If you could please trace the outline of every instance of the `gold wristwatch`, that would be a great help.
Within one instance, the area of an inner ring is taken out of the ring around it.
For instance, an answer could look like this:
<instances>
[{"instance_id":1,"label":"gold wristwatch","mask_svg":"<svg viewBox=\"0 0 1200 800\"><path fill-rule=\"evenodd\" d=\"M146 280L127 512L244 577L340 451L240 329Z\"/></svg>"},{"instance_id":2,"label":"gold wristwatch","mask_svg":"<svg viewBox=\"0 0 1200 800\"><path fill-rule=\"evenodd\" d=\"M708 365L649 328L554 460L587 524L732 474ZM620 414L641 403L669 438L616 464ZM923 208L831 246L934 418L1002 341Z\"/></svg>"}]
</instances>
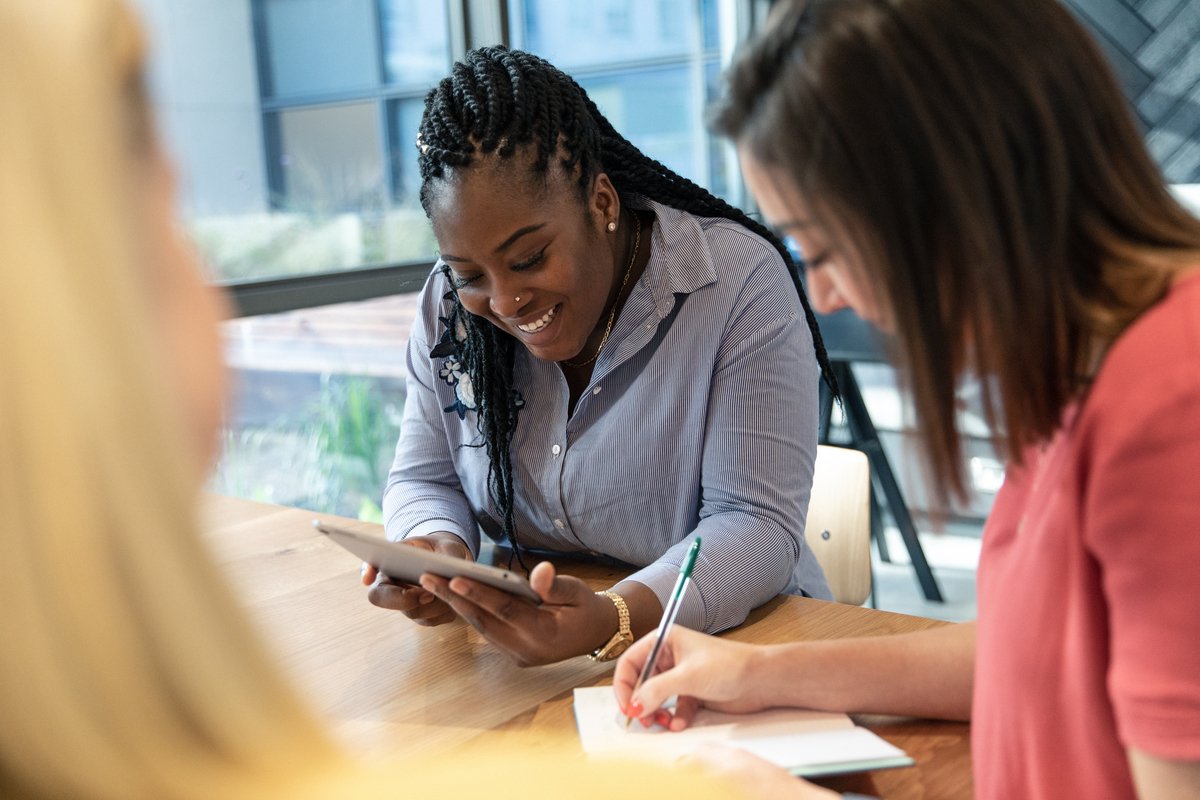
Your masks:
<instances>
[{"instance_id":1,"label":"gold wristwatch","mask_svg":"<svg viewBox=\"0 0 1200 800\"><path fill-rule=\"evenodd\" d=\"M589 654L589 658L595 661L603 662L612 660L620 656L633 642L634 638L631 630L629 609L624 599L617 593L610 591L595 592L598 595L606 597L613 602L617 609L619 625L617 632L601 647Z\"/></svg>"}]
</instances>

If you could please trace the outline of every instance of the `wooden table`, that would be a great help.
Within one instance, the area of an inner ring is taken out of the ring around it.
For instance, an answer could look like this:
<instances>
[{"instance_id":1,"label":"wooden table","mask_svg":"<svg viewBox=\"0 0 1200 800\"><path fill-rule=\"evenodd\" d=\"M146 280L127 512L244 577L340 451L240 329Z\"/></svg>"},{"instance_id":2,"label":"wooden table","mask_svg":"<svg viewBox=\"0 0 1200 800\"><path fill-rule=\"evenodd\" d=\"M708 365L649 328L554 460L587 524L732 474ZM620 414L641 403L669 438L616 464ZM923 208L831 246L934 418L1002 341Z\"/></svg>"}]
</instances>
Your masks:
<instances>
[{"instance_id":1,"label":"wooden table","mask_svg":"<svg viewBox=\"0 0 1200 800\"><path fill-rule=\"evenodd\" d=\"M312 529L309 521L317 516L366 533L380 534L380 526L233 498L210 495L205 508L205 524L213 551L291 677L354 746L413 756L441 752L466 743L521 735L522 746L576 744L570 692L577 686L610 684L612 664L596 664L582 657L554 665L525 669L515 667L469 627L460 623L423 629L397 614L370 606L358 577L359 561ZM972 796L967 724L874 717L857 719L917 760L917 767L829 779L825 786L892 798L956 798ZM788 596L780 597L754 611L745 624L725 635L737 640L762 643L901 633L945 624L927 619ZM563 568L602 589L624 576L620 569L568 561Z\"/></svg>"}]
</instances>

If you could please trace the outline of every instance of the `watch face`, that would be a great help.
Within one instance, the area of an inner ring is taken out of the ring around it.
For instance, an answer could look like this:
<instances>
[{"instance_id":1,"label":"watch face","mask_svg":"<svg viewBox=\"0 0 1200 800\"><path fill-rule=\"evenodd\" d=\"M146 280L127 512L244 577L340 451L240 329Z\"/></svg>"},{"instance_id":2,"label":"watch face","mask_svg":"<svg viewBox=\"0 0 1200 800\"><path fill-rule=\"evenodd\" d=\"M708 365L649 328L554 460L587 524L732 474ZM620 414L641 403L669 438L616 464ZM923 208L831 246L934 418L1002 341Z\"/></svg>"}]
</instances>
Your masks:
<instances>
[{"instance_id":1,"label":"watch face","mask_svg":"<svg viewBox=\"0 0 1200 800\"><path fill-rule=\"evenodd\" d=\"M610 646L604 656L604 660L610 660L615 659L625 652L632 643L632 641L627 639L621 639Z\"/></svg>"}]
</instances>

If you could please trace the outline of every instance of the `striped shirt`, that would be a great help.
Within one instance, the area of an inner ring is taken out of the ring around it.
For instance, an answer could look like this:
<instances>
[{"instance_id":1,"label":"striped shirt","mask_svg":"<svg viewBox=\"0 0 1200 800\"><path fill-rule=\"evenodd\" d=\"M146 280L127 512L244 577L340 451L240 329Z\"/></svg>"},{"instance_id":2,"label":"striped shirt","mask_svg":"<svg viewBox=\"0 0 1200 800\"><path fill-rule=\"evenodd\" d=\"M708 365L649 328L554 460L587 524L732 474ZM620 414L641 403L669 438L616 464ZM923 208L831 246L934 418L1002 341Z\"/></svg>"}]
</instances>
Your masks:
<instances>
[{"instance_id":1,"label":"striped shirt","mask_svg":"<svg viewBox=\"0 0 1200 800\"><path fill-rule=\"evenodd\" d=\"M762 238L728 220L696 217L656 203L648 204L656 215L649 262L627 299L572 414L568 415L568 385L557 364L540 361L517 347L513 378L524 400L512 444L516 527L522 545L546 550L601 554L641 568L629 577L653 589L665 607L688 545L697 534L704 540L678 622L711 633L740 624L751 610L782 591L830 598L827 582L803 536L817 443L819 373L810 332L794 286L778 253ZM482 531L499 540L502 528L487 491L488 459L477 427L470 382L453 358L431 358L430 349L442 338L448 283L436 267L424 288L408 347L407 397L401 435L383 499L388 537L396 540L443 530L457 534L477 555Z\"/></svg>"}]
</instances>

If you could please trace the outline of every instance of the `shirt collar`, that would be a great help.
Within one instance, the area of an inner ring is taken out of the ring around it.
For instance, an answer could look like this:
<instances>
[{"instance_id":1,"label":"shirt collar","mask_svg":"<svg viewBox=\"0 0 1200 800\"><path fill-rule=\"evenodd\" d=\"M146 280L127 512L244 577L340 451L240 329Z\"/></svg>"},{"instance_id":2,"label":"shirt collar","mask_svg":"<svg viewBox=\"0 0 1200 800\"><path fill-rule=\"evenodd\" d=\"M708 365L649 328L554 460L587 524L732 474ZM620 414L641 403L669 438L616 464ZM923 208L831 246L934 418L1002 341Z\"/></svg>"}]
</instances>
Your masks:
<instances>
[{"instance_id":1,"label":"shirt collar","mask_svg":"<svg viewBox=\"0 0 1200 800\"><path fill-rule=\"evenodd\" d=\"M652 294L655 309L660 319L665 318L674 306L676 294L688 294L716 282L717 276L705 234L696 217L671 207L640 196L632 196L627 201L632 208L654 211L656 219L651 238L651 257L639 282L645 284Z\"/></svg>"}]
</instances>

